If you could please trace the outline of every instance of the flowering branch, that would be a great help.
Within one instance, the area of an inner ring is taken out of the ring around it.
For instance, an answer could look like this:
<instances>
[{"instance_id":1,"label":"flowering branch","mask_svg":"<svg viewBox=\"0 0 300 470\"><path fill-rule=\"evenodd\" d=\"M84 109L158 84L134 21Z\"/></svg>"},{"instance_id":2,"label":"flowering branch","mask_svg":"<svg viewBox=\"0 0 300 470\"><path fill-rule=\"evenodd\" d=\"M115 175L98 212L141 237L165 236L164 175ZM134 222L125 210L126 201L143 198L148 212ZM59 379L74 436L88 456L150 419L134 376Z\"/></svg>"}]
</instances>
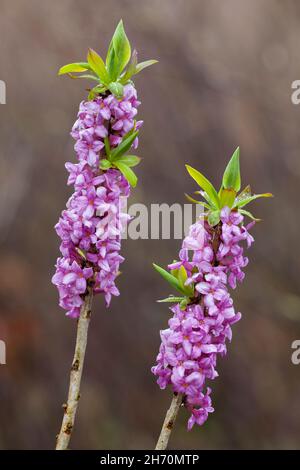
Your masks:
<instances>
[{"instance_id":1,"label":"flowering branch","mask_svg":"<svg viewBox=\"0 0 300 470\"><path fill-rule=\"evenodd\" d=\"M188 196L189 200L202 205L206 210L195 224L190 227L188 236L184 239L179 255L179 261L175 261L168 266L169 272L154 264L155 269L180 293L180 297L170 296L160 302L171 302L175 304L171 309L173 316L169 321L169 328L160 332L162 342L157 359L157 363L151 370L158 377L157 382L162 390L169 384L176 395L181 395L182 401L191 414L187 424L190 431L195 424L202 425L214 410L210 396L211 388L204 390L206 381L215 379L219 373L215 370L218 355L224 356L227 351L227 341L231 341L232 335L231 326L241 319L241 313L235 312L232 299L229 293L229 288L235 289L237 281L241 282L244 278L243 268L248 264L248 259L244 255L244 249L241 243L246 241L248 248L254 240L248 231L256 220L251 213L243 209L246 204L260 197L271 197L269 193L252 195L249 185L239 194L241 184L239 164L239 148L234 153L224 172L221 188L218 193L211 183L198 171L187 165L188 172L201 188L200 194L205 198L204 202L196 200ZM170 409L167 414L158 444L166 448L172 428L168 426L170 416L173 425L180 406L174 398ZM244 215L252 218L253 222L244 226Z\"/></svg>"},{"instance_id":2,"label":"flowering branch","mask_svg":"<svg viewBox=\"0 0 300 470\"><path fill-rule=\"evenodd\" d=\"M80 387L83 368L88 336L88 331L91 315L92 300L93 296L92 290L90 287L82 305L77 327L77 333L75 351L71 367L68 400L66 405L64 405L64 414L60 432L57 437L56 450L66 450L68 447L74 425L77 408L80 396Z\"/></svg>"},{"instance_id":3,"label":"flowering branch","mask_svg":"<svg viewBox=\"0 0 300 470\"><path fill-rule=\"evenodd\" d=\"M56 271L52 279L59 292L59 304L70 318L79 318L75 354L71 372L68 403L65 410L61 431L58 437L57 449L66 449L72 432L80 391L80 383L86 344L92 297L99 293L103 294L108 308L112 297L120 295L115 281L120 273L119 268L124 259L120 254L122 230L130 217L122 212L125 203L124 199L130 196L130 186L135 187L137 183L137 177L132 168L140 162L140 157L126 153L138 147L138 133L144 121L136 121L137 109L140 104L137 98L137 93L131 78L145 68L156 62L152 60L138 63L136 50L132 54L129 42L121 20L116 29L109 47L105 62L95 51L89 49L86 62L68 64L60 69L59 75L67 74L72 78L86 78L97 82L96 86L89 90L88 100L81 102L77 119L70 133L76 142L74 148L78 158L78 163L66 163L66 168L69 173L68 184L74 185L74 191L55 228L61 240L60 249L61 255L56 264Z\"/></svg>"}]
</instances>

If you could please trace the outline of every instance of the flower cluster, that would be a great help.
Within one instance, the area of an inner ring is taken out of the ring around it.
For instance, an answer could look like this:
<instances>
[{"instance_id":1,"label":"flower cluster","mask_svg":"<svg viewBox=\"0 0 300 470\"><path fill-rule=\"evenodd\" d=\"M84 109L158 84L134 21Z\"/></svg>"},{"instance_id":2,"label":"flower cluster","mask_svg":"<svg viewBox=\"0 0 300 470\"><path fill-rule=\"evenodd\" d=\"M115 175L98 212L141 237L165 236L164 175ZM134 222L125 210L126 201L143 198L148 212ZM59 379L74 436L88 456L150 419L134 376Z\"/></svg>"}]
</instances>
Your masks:
<instances>
[{"instance_id":1,"label":"flower cluster","mask_svg":"<svg viewBox=\"0 0 300 470\"><path fill-rule=\"evenodd\" d=\"M114 282L119 272L119 266L123 259L120 254L121 232L129 217L122 212L124 199L129 196L130 190L129 184L119 170L112 168L106 171L99 170L100 161L105 155L105 137L109 140L111 149L118 146L125 134L135 127L137 129L142 125L142 121L136 122L135 118L139 104L135 88L130 84L124 86L124 97L120 101L111 94L107 96L99 96L93 100L81 103L77 119L70 133L76 141L75 148L79 163L65 163L69 173L68 184L74 185L74 192L67 203L55 228L61 240L60 250L62 255L57 261L56 268L52 281L58 288L61 307L65 309L70 317L78 317L88 284L92 287L94 293L103 293L108 307L112 295L120 295ZM133 143L135 149L138 144L137 137Z\"/></svg>"},{"instance_id":2,"label":"flower cluster","mask_svg":"<svg viewBox=\"0 0 300 470\"><path fill-rule=\"evenodd\" d=\"M217 227L210 227L206 221L200 220L191 226L188 236L184 239L182 248L179 254L180 261L170 264L169 269L173 272L183 266L187 276L185 285L193 286L195 293L185 309L178 304L171 308L173 316L169 321L169 328L161 332L161 344L156 364L151 370L158 378L157 382L162 389L170 384L174 392L183 394L185 403L191 414L188 424L188 430L196 423L201 426L206 420L209 413L214 411L210 397L210 387L204 392L206 379L215 379L218 375L216 369L217 355L226 355L226 340L231 341L232 336L231 325L241 319L241 314L235 312L232 299L228 291L228 286L235 289L237 281L242 281L244 276L243 269L247 264L248 260L244 255L240 242L245 241L249 247L253 241L253 237L248 233L249 226L245 227L243 223L243 216L236 211L231 211L227 206L221 210L221 219Z\"/></svg>"}]
</instances>

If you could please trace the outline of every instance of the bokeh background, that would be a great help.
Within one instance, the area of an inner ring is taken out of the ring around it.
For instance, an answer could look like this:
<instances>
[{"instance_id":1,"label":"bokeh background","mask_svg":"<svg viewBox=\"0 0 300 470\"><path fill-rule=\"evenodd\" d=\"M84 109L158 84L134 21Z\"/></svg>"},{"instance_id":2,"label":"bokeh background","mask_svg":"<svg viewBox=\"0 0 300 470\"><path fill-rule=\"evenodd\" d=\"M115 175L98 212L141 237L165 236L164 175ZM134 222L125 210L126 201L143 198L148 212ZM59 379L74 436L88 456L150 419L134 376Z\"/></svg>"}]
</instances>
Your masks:
<instances>
[{"instance_id":1,"label":"bokeh background","mask_svg":"<svg viewBox=\"0 0 300 470\"><path fill-rule=\"evenodd\" d=\"M145 122L141 136L139 153L144 159L138 170L140 182L130 202L155 203L184 203L183 192L196 189L183 169L185 161L200 169L217 184L225 164L238 144L241 148L242 178L257 192L272 191L277 198L253 204L252 210L264 220L252 230L257 241L251 249L246 281L234 293L235 305L243 312L243 319L234 329L234 338L227 357L219 361L219 378L213 384L214 413L203 427L186 433L187 412L182 410L170 443L171 448L199 449L232 448L298 448L300 440L300 368L291 363L291 342L300 338L299 253L300 107L291 103L291 82L300 78L300 3L295 0L144 0L84 0L0 0L0 78L7 84L7 105L0 105L0 280L0 338L7 342L7 365L0 366L0 449L52 449L62 418L61 404L66 400L70 364L73 354L76 326L57 305L57 291L51 283L59 242L53 227L71 192L66 183L65 161L75 160L70 132L80 102L86 95L85 82L56 77L58 66L84 58L89 46L103 54L118 20L122 17L132 44L138 49L140 59L158 58L160 62L137 77L136 84L142 103L139 115ZM101 298L96 299L92 320L80 404L71 448L152 449L171 398L170 390L160 391L150 371L159 347L159 329L167 327L168 307L154 302L169 293L168 287L150 267L153 260L164 266L175 257L180 245L180 240L126 240L122 246L126 258L118 284L122 295L113 299L110 310L106 310Z\"/></svg>"}]
</instances>

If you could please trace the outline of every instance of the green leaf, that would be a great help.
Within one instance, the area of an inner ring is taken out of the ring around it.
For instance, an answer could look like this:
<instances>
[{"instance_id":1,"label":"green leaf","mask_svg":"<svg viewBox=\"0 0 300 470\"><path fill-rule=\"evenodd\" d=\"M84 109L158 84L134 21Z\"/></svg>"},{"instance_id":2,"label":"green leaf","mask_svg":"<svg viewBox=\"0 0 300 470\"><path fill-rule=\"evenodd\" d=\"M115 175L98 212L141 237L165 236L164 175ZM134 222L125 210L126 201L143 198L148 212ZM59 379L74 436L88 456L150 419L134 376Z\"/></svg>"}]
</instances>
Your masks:
<instances>
[{"instance_id":1,"label":"green leaf","mask_svg":"<svg viewBox=\"0 0 300 470\"><path fill-rule=\"evenodd\" d=\"M178 271L178 279L180 282L182 286L183 288L184 286L184 285L187 279L187 274L186 270L183 265L181 265Z\"/></svg>"},{"instance_id":2,"label":"green leaf","mask_svg":"<svg viewBox=\"0 0 300 470\"><path fill-rule=\"evenodd\" d=\"M185 192L185 196L189 202L195 203L201 205L206 208L209 209L210 209L210 206L206 203L203 201L199 201L193 198L189 195L186 193Z\"/></svg>"},{"instance_id":3,"label":"green leaf","mask_svg":"<svg viewBox=\"0 0 300 470\"><path fill-rule=\"evenodd\" d=\"M157 265L153 263L153 266L160 275L175 289L185 295L185 291L182 288L180 283L177 278L164 269Z\"/></svg>"},{"instance_id":4,"label":"green leaf","mask_svg":"<svg viewBox=\"0 0 300 470\"><path fill-rule=\"evenodd\" d=\"M188 300L189 299L185 298L180 302L180 306L181 310L185 310L187 306Z\"/></svg>"},{"instance_id":5,"label":"green leaf","mask_svg":"<svg viewBox=\"0 0 300 470\"><path fill-rule=\"evenodd\" d=\"M93 90L95 89L93 89L89 91L88 97L88 101L90 101L94 99L97 93Z\"/></svg>"},{"instance_id":6,"label":"green leaf","mask_svg":"<svg viewBox=\"0 0 300 470\"><path fill-rule=\"evenodd\" d=\"M73 73L68 73L68 76L73 79L88 79L96 81L99 83L99 78L94 75L89 74L75 75L71 74Z\"/></svg>"},{"instance_id":7,"label":"green leaf","mask_svg":"<svg viewBox=\"0 0 300 470\"><path fill-rule=\"evenodd\" d=\"M217 225L220 221L220 211L218 210L214 211L211 211L208 215L208 223L212 226L213 226Z\"/></svg>"},{"instance_id":8,"label":"green leaf","mask_svg":"<svg viewBox=\"0 0 300 470\"><path fill-rule=\"evenodd\" d=\"M101 159L100 162L100 168L104 170L106 170L110 168L112 167L110 166L112 166L110 161L106 159Z\"/></svg>"},{"instance_id":9,"label":"green leaf","mask_svg":"<svg viewBox=\"0 0 300 470\"><path fill-rule=\"evenodd\" d=\"M169 297L156 301L159 303L169 303L167 302L177 303L181 302L186 299L184 298L186 297L179 297L173 296L169 296Z\"/></svg>"},{"instance_id":10,"label":"green leaf","mask_svg":"<svg viewBox=\"0 0 300 470\"><path fill-rule=\"evenodd\" d=\"M139 73L144 69L158 62L157 60L149 60L139 63L137 63L137 53L135 49L132 54L131 59L126 71L122 77L121 78L121 82L125 84L132 76L137 74Z\"/></svg>"},{"instance_id":11,"label":"green leaf","mask_svg":"<svg viewBox=\"0 0 300 470\"><path fill-rule=\"evenodd\" d=\"M121 143L115 148L111 151L111 161L113 161L122 155L130 149L133 143L139 132L138 129L137 131L131 132L131 131L123 137L123 139Z\"/></svg>"},{"instance_id":12,"label":"green leaf","mask_svg":"<svg viewBox=\"0 0 300 470\"><path fill-rule=\"evenodd\" d=\"M233 189L237 192L240 190L241 184L240 170L239 159L239 153L240 151L238 146L237 148L233 154L226 168L223 176L222 185L225 189Z\"/></svg>"},{"instance_id":13,"label":"green leaf","mask_svg":"<svg viewBox=\"0 0 300 470\"><path fill-rule=\"evenodd\" d=\"M97 94L99 94L105 91L106 89L107 88L102 86L102 85L98 85L91 89L88 95L88 100L93 100Z\"/></svg>"},{"instance_id":14,"label":"green leaf","mask_svg":"<svg viewBox=\"0 0 300 470\"><path fill-rule=\"evenodd\" d=\"M138 179L134 172L125 164L121 162L117 161L118 162L114 162L114 166L118 168L127 180L132 187L136 187Z\"/></svg>"},{"instance_id":15,"label":"green leaf","mask_svg":"<svg viewBox=\"0 0 300 470\"><path fill-rule=\"evenodd\" d=\"M171 269L171 273L177 280L178 278L178 270L179 272L178 268L174 269Z\"/></svg>"},{"instance_id":16,"label":"green leaf","mask_svg":"<svg viewBox=\"0 0 300 470\"><path fill-rule=\"evenodd\" d=\"M185 295L189 297L193 296L194 292L194 287L191 285L186 286L185 283L187 279L187 273L185 267L181 265L179 269L173 269L171 270L171 274L178 280L182 290L185 294Z\"/></svg>"},{"instance_id":17,"label":"green leaf","mask_svg":"<svg viewBox=\"0 0 300 470\"><path fill-rule=\"evenodd\" d=\"M132 155L124 155L114 159L114 163L117 161L125 164L129 167L134 167L140 163L141 159L140 157Z\"/></svg>"},{"instance_id":18,"label":"green leaf","mask_svg":"<svg viewBox=\"0 0 300 470\"><path fill-rule=\"evenodd\" d=\"M236 191L233 189L221 189L220 195L221 207L225 207L226 206L230 208L232 207L235 201L236 195Z\"/></svg>"},{"instance_id":19,"label":"green leaf","mask_svg":"<svg viewBox=\"0 0 300 470\"><path fill-rule=\"evenodd\" d=\"M114 95L119 99L123 97L124 92L124 88L122 84L118 82L111 82L110 84L109 82L108 88L112 93Z\"/></svg>"},{"instance_id":20,"label":"green leaf","mask_svg":"<svg viewBox=\"0 0 300 470\"><path fill-rule=\"evenodd\" d=\"M86 260L86 256L85 252L78 247L75 247L76 252L85 260Z\"/></svg>"},{"instance_id":21,"label":"green leaf","mask_svg":"<svg viewBox=\"0 0 300 470\"><path fill-rule=\"evenodd\" d=\"M215 189L208 179L197 170L188 165L186 165L187 170L190 175L197 183L206 193L215 207L218 208L220 207L220 203L218 195Z\"/></svg>"},{"instance_id":22,"label":"green leaf","mask_svg":"<svg viewBox=\"0 0 300 470\"><path fill-rule=\"evenodd\" d=\"M93 71L98 75L100 79L103 84L108 84L109 80L109 76L107 72L106 67L102 59L93 49L89 48L87 58L89 64Z\"/></svg>"},{"instance_id":23,"label":"green leaf","mask_svg":"<svg viewBox=\"0 0 300 470\"><path fill-rule=\"evenodd\" d=\"M139 73L144 69L158 62L157 60L148 60L137 64L135 70L134 75L138 74Z\"/></svg>"},{"instance_id":24,"label":"green leaf","mask_svg":"<svg viewBox=\"0 0 300 470\"><path fill-rule=\"evenodd\" d=\"M247 198L251 196L251 189L250 185L247 185L237 196L235 202L235 203L239 201Z\"/></svg>"},{"instance_id":25,"label":"green leaf","mask_svg":"<svg viewBox=\"0 0 300 470\"><path fill-rule=\"evenodd\" d=\"M102 93L107 89L106 87L101 85L98 85L94 87L93 90L94 92L100 94L98 93Z\"/></svg>"},{"instance_id":26,"label":"green leaf","mask_svg":"<svg viewBox=\"0 0 300 470\"><path fill-rule=\"evenodd\" d=\"M71 73L83 72L88 70L92 70L89 64L84 62L76 62L78 63L73 63L67 64L60 68L58 72L58 75L61 75Z\"/></svg>"},{"instance_id":27,"label":"green leaf","mask_svg":"<svg viewBox=\"0 0 300 470\"><path fill-rule=\"evenodd\" d=\"M273 197L273 194L269 193L265 193L261 194L258 194L247 197L246 197L235 202L234 208L235 207L239 207L237 208L243 207L249 203L259 198L266 198Z\"/></svg>"},{"instance_id":28,"label":"green leaf","mask_svg":"<svg viewBox=\"0 0 300 470\"><path fill-rule=\"evenodd\" d=\"M107 68L111 81L115 81L119 76L129 61L131 54L131 49L130 44L125 32L123 25L123 21L121 19L115 31L109 47L106 59L106 64Z\"/></svg>"},{"instance_id":29,"label":"green leaf","mask_svg":"<svg viewBox=\"0 0 300 470\"><path fill-rule=\"evenodd\" d=\"M177 277L180 283L182 288L186 295L191 296L192 296L194 292L194 287L191 285L187 285L186 287L185 283L187 279L187 274L186 270L183 265L181 265L178 271Z\"/></svg>"},{"instance_id":30,"label":"green leaf","mask_svg":"<svg viewBox=\"0 0 300 470\"><path fill-rule=\"evenodd\" d=\"M207 194L205 191L201 190L202 191L197 191L193 192L196 194L200 194L207 202L210 210L216 210L216 206L215 205L211 199ZM220 198L219 200L219 206L220 204Z\"/></svg>"},{"instance_id":31,"label":"green leaf","mask_svg":"<svg viewBox=\"0 0 300 470\"><path fill-rule=\"evenodd\" d=\"M255 218L250 212L246 210L240 209L239 212L244 215L247 216L253 220L257 222L261 221L261 219Z\"/></svg>"},{"instance_id":32,"label":"green leaf","mask_svg":"<svg viewBox=\"0 0 300 470\"><path fill-rule=\"evenodd\" d=\"M109 139L108 137L105 137L104 140L106 155L110 161L111 158L111 151Z\"/></svg>"},{"instance_id":33,"label":"green leaf","mask_svg":"<svg viewBox=\"0 0 300 470\"><path fill-rule=\"evenodd\" d=\"M134 50L131 56L131 58L126 71L122 77L121 78L121 82L124 84L134 75L137 64L137 52L138 51Z\"/></svg>"}]
</instances>

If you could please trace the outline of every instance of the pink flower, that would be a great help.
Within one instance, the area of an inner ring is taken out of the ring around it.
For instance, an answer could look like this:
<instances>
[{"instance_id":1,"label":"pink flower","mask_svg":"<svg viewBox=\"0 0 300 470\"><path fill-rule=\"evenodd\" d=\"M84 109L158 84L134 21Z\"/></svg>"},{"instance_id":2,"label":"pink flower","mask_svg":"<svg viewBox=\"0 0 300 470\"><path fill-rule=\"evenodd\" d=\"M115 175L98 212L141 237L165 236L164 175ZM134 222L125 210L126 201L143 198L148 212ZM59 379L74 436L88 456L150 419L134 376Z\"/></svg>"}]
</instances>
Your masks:
<instances>
[{"instance_id":1,"label":"pink flower","mask_svg":"<svg viewBox=\"0 0 300 470\"><path fill-rule=\"evenodd\" d=\"M192 408L191 410L192 414L188 422L188 430L191 430L194 425L194 424L203 425L205 421L206 421L208 417L208 413L210 413L214 412L214 408L211 405L211 401L210 396L211 390L212 389L208 388L206 394L204 395L201 393L198 399L198 403L200 407L201 408Z\"/></svg>"},{"instance_id":2,"label":"pink flower","mask_svg":"<svg viewBox=\"0 0 300 470\"><path fill-rule=\"evenodd\" d=\"M157 376L157 382L162 389L170 384L174 392L183 393L186 399L186 405L191 414L188 424L189 431L196 424L201 425L206 421L208 414L214 411L211 404L209 387L205 395L203 391L207 379L212 380L219 376L216 369L217 357L225 355L227 351L226 342L232 340L232 331L231 326L241 318L241 313L235 313L232 300L227 287L235 288L237 281L242 281L244 276L243 269L249 260L243 255L243 247L239 244L244 241L250 246L253 240L246 227L242 225L243 217L235 211L224 208L221 213L221 231L219 249L214 253L211 230L207 223L200 221L191 226L188 236L184 239L179 255L179 259L168 266L170 270L178 269L182 266L186 269L187 279L185 284L195 287L195 296L183 311L178 304L171 308L173 315L169 320L169 328L161 332L161 343L156 365L152 368L152 372Z\"/></svg>"},{"instance_id":3,"label":"pink flower","mask_svg":"<svg viewBox=\"0 0 300 470\"><path fill-rule=\"evenodd\" d=\"M129 217L122 213L121 198L130 196L130 188L128 182L118 170L110 169L103 173L99 168L100 159L104 156L104 138L108 137L112 146L118 145L126 132L134 126L134 118L137 113L138 102L135 87L127 84L124 88L124 99L118 100L112 95L105 97L100 96L91 101L81 102L76 122L70 132L76 142L74 147L78 158L78 163L65 163L69 173L68 184L73 184L75 190L55 227L57 233L61 240L60 250L62 256L58 260L52 281L58 288L60 306L66 310L69 316L78 318L88 282L93 288L94 294L103 293L108 307L112 296L119 296L119 291L115 284L120 265L125 259L120 255L122 230ZM136 128L142 126L142 121L137 121Z\"/></svg>"},{"instance_id":4,"label":"pink flower","mask_svg":"<svg viewBox=\"0 0 300 470\"><path fill-rule=\"evenodd\" d=\"M56 267L57 267L56 272L52 278L52 282L57 286L60 297L60 306L68 310L67 315L71 317L77 317L79 314L80 308L83 302L82 298L79 296L86 291L87 285L87 280L93 276L93 268L81 268L76 261L71 262L62 258L58 258Z\"/></svg>"}]
</instances>

